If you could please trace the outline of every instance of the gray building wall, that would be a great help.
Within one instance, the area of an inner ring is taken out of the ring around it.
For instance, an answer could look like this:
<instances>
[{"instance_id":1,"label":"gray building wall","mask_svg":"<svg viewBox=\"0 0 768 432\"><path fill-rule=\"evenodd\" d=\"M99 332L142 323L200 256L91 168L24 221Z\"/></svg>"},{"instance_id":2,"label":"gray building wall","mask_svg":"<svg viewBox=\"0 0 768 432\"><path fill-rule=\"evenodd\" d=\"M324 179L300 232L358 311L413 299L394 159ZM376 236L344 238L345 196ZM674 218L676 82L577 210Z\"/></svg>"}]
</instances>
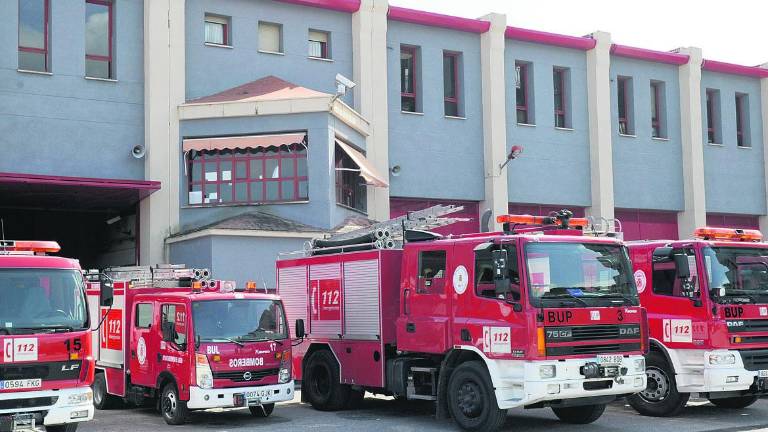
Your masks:
<instances>
[{"instance_id":1,"label":"gray building wall","mask_svg":"<svg viewBox=\"0 0 768 432\"><path fill-rule=\"evenodd\" d=\"M613 56L611 60L611 103L613 142L614 184L615 206L619 208L627 208L682 211L684 207L683 196L681 127L678 70L677 66L643 61ZM617 76L631 77L632 84L631 96L628 101L634 122L634 132L631 136L618 134L618 115ZM661 100L662 122L667 138L652 138L651 80L663 82L665 96Z\"/></svg>"},{"instance_id":2,"label":"gray building wall","mask_svg":"<svg viewBox=\"0 0 768 432\"><path fill-rule=\"evenodd\" d=\"M139 1L116 1L114 14L115 82L85 79L85 1L51 1L50 31L51 75L18 72L18 1L2 0L0 16L0 147L4 150L0 162L0 172L9 172L64 176L133 179L144 179L144 161L132 158L131 151L136 144L144 144L143 23L143 3Z\"/></svg>"}]
</instances>

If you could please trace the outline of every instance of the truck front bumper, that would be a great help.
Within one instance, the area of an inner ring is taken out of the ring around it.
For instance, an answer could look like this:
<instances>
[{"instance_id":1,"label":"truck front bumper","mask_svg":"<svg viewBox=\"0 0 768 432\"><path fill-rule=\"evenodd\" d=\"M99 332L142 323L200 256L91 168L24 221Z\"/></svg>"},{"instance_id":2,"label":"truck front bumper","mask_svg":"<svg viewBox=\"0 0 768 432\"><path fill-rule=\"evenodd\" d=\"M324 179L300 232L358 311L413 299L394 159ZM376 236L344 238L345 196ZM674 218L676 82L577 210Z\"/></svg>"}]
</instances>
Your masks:
<instances>
[{"instance_id":1,"label":"truck front bumper","mask_svg":"<svg viewBox=\"0 0 768 432\"><path fill-rule=\"evenodd\" d=\"M46 390L22 392L0 393L0 402L6 402L2 405L17 405L13 408L0 410L0 417L13 414L32 413L47 426L88 421L93 420L94 410L92 392L91 387L79 387L57 390Z\"/></svg>"},{"instance_id":2,"label":"truck front bumper","mask_svg":"<svg viewBox=\"0 0 768 432\"><path fill-rule=\"evenodd\" d=\"M495 392L499 408L504 409L526 406L545 406L586 405L598 400L604 400L636 393L646 388L646 377L643 357L639 355L624 357L618 369L626 372L615 377L593 378L587 379L582 373L582 368L588 363L594 363L597 359L581 359L530 361L498 360L494 362L499 375L493 382L497 384ZM554 368L555 372L551 378L543 378L541 370ZM578 399L584 399L582 404Z\"/></svg>"},{"instance_id":3,"label":"truck front bumper","mask_svg":"<svg viewBox=\"0 0 768 432\"><path fill-rule=\"evenodd\" d=\"M758 394L763 395L768 394L768 376L760 376L762 372L746 370L740 352L735 350L716 350L712 351L696 350L673 350L680 364L677 370L677 382L678 390L682 392L703 393L734 392L744 392L744 394ZM733 363L729 360L728 364L711 364L710 359L713 355L721 358L733 356ZM768 375L768 371L763 371L762 375Z\"/></svg>"},{"instance_id":4,"label":"truck front bumper","mask_svg":"<svg viewBox=\"0 0 768 432\"><path fill-rule=\"evenodd\" d=\"M189 409L200 409L223 408L240 407L245 405L235 403L236 399L244 398L249 394L255 394L255 398L248 400L243 399L247 405L261 405L285 401L292 400L294 396L294 382L292 379L289 383L281 384L245 387L225 388L202 389L196 386L190 386L190 399L187 404Z\"/></svg>"}]
</instances>

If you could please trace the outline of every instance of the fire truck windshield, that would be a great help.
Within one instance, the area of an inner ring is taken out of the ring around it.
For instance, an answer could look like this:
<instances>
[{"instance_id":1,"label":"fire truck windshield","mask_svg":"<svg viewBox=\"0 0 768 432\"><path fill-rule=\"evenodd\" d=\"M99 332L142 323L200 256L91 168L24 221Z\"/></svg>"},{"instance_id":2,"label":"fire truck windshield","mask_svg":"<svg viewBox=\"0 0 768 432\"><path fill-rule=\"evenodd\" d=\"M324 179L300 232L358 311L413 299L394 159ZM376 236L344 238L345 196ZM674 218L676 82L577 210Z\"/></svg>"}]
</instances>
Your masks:
<instances>
[{"instance_id":1,"label":"fire truck windshield","mask_svg":"<svg viewBox=\"0 0 768 432\"><path fill-rule=\"evenodd\" d=\"M760 248L728 247L704 247L703 252L704 261L709 289L713 292L724 288L725 296L721 299L726 302L763 303L768 302L768 249Z\"/></svg>"},{"instance_id":2,"label":"fire truck windshield","mask_svg":"<svg viewBox=\"0 0 768 432\"><path fill-rule=\"evenodd\" d=\"M543 243L527 243L526 248L526 262L528 274L528 283L532 305L539 307L551 306L586 307L602 305L622 304L635 305L639 304L627 252L624 247L616 245L581 243Z\"/></svg>"},{"instance_id":3,"label":"fire truck windshield","mask_svg":"<svg viewBox=\"0 0 768 432\"><path fill-rule=\"evenodd\" d=\"M22 334L80 330L88 328L88 320L82 273L75 270L41 269L0 269L0 334Z\"/></svg>"},{"instance_id":4,"label":"fire truck windshield","mask_svg":"<svg viewBox=\"0 0 768 432\"><path fill-rule=\"evenodd\" d=\"M267 300L237 299L233 300L209 300L192 302L195 341L204 342L231 342L239 344L246 342L286 339L288 337L285 316L282 306L279 301Z\"/></svg>"}]
</instances>

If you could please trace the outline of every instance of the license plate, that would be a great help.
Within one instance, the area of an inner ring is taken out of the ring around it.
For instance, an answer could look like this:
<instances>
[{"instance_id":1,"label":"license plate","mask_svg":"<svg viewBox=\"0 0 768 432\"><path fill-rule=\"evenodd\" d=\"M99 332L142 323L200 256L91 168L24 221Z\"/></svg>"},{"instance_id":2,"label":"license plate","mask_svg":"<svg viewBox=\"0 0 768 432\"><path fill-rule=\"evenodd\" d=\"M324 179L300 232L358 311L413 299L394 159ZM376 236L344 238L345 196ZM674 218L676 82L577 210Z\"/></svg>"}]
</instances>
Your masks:
<instances>
[{"instance_id":1,"label":"license plate","mask_svg":"<svg viewBox=\"0 0 768 432\"><path fill-rule=\"evenodd\" d=\"M758 377L761 378L768 378L768 370L759 370L758 373Z\"/></svg>"},{"instance_id":2,"label":"license plate","mask_svg":"<svg viewBox=\"0 0 768 432\"><path fill-rule=\"evenodd\" d=\"M23 389L40 388L42 385L42 380L38 378L39 379L30 379L8 380L0 381L0 390L8 390Z\"/></svg>"},{"instance_id":3,"label":"license plate","mask_svg":"<svg viewBox=\"0 0 768 432\"><path fill-rule=\"evenodd\" d=\"M247 392L244 395L246 399L249 402L260 402L262 398L267 398L268 400L269 394L270 392L266 390L259 390L255 391Z\"/></svg>"},{"instance_id":4,"label":"license plate","mask_svg":"<svg viewBox=\"0 0 768 432\"><path fill-rule=\"evenodd\" d=\"M597 355L597 363L601 365L617 365L622 363L623 357L622 355Z\"/></svg>"}]
</instances>

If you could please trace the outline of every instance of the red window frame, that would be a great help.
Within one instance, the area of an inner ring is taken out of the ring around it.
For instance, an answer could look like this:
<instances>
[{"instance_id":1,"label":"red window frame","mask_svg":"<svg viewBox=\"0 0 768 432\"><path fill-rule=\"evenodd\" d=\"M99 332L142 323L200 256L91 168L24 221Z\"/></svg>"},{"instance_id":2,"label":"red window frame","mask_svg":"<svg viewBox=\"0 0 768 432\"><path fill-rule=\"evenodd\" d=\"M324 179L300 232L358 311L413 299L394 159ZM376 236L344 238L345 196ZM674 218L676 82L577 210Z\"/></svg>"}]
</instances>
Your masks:
<instances>
[{"instance_id":1,"label":"red window frame","mask_svg":"<svg viewBox=\"0 0 768 432\"><path fill-rule=\"evenodd\" d=\"M450 103L456 105L456 116L460 116L459 107L459 96L460 92L459 71L459 64L460 54L453 52L443 52L443 59L449 58L453 58L453 82L452 84L454 97L450 97L445 94L445 88L444 91L444 103ZM449 115L446 112L445 115Z\"/></svg>"},{"instance_id":2,"label":"red window frame","mask_svg":"<svg viewBox=\"0 0 768 432\"><path fill-rule=\"evenodd\" d=\"M520 72L519 75L520 75L519 84L523 90L524 96L523 104L520 104L520 100L516 100L516 110L519 112L524 112L525 121L521 123L529 124L530 120L529 111L529 98L528 75L528 63L516 62L515 65L516 71L516 75L518 67Z\"/></svg>"},{"instance_id":3,"label":"red window frame","mask_svg":"<svg viewBox=\"0 0 768 432\"><path fill-rule=\"evenodd\" d=\"M716 131L715 124L713 116L714 110L714 98L715 92L712 90L706 90L706 101L707 121L708 143L715 143L716 139Z\"/></svg>"},{"instance_id":4,"label":"red window frame","mask_svg":"<svg viewBox=\"0 0 768 432\"><path fill-rule=\"evenodd\" d=\"M223 41L221 45L228 46L229 44L229 26L227 23L223 23L212 21L206 19L205 18L204 23L208 23L221 25L223 28ZM209 43L216 44L216 43L206 41L206 43Z\"/></svg>"},{"instance_id":5,"label":"red window frame","mask_svg":"<svg viewBox=\"0 0 768 432\"><path fill-rule=\"evenodd\" d=\"M628 96L627 85L629 81L629 77L617 77L617 91L621 95L617 94L617 100L619 104L619 115L618 119L619 133L625 135L631 134L628 118L629 114ZM622 108L624 113L623 117L620 115ZM623 106L621 105L621 101L623 101Z\"/></svg>"},{"instance_id":6,"label":"red window frame","mask_svg":"<svg viewBox=\"0 0 768 432\"><path fill-rule=\"evenodd\" d=\"M108 7L108 50L109 54L107 56L99 55L86 54L86 60L104 61L108 63L109 74L109 78L114 77L113 64L113 31L114 5L112 1L104 0L86 0L86 3L96 4Z\"/></svg>"},{"instance_id":7,"label":"red window frame","mask_svg":"<svg viewBox=\"0 0 768 432\"><path fill-rule=\"evenodd\" d=\"M661 123L660 96L661 84L658 82L654 82L652 81L650 85L654 96L654 104L652 108L653 110L651 117L652 135L655 138L661 138Z\"/></svg>"},{"instance_id":8,"label":"red window frame","mask_svg":"<svg viewBox=\"0 0 768 432\"><path fill-rule=\"evenodd\" d=\"M554 105L555 126L558 127L564 128L568 127L566 114L565 83L565 75L566 69L562 68L554 68L553 86L553 90L555 102ZM562 126L558 126L558 118L562 117ZM561 109L557 109L557 102L560 102ZM557 91L558 86L554 84L559 84L559 94Z\"/></svg>"},{"instance_id":9,"label":"red window frame","mask_svg":"<svg viewBox=\"0 0 768 432\"><path fill-rule=\"evenodd\" d=\"M741 94L735 94L736 116L736 126L737 142L737 146L742 147L747 147L749 146L745 139L744 128L744 101L745 95Z\"/></svg>"},{"instance_id":10,"label":"red window frame","mask_svg":"<svg viewBox=\"0 0 768 432\"><path fill-rule=\"evenodd\" d=\"M272 203L306 201L309 197L300 195L300 184L308 181L308 175L299 176L298 163L299 159L307 160L307 151L302 143L264 149L250 149L245 154L234 150L225 155L220 151L202 151L196 158L188 160L188 192L192 192L195 185L199 186L203 194L203 201L199 204L189 204L193 206L215 206L220 205ZM267 177L266 166L268 160L277 160L279 178ZM206 186L216 184L217 201L205 203ZM221 180L221 162L231 162L231 180ZM216 166L217 181L207 181L205 177L206 167L209 163ZM283 177L282 168L282 161L288 159L292 160L293 170L293 176ZM278 199L267 199L267 185L274 183L278 185ZM253 160L261 163L262 178L252 177L251 168ZM222 186L231 183L231 201L221 201L222 193ZM243 182L246 186L246 200L237 200L237 185ZM292 198L282 191L284 181L293 181ZM245 176L240 178L237 174L237 162L244 162L246 170ZM252 200L252 190L254 186L261 188L261 200ZM201 165L199 180L194 180L193 173L196 165ZM302 154L298 152L299 147L305 150ZM290 150L284 154L282 150Z\"/></svg>"},{"instance_id":11,"label":"red window frame","mask_svg":"<svg viewBox=\"0 0 768 432\"><path fill-rule=\"evenodd\" d=\"M19 44L17 49L21 52L28 52L32 53L43 54L45 59L45 71L50 72L49 61L49 55L50 15L50 0L44 0L44 47L43 49L31 47L26 47Z\"/></svg>"},{"instance_id":12,"label":"red window frame","mask_svg":"<svg viewBox=\"0 0 768 432\"><path fill-rule=\"evenodd\" d=\"M400 52L402 57L403 52L411 54L411 68L412 74L410 79L411 83L412 92L406 92L402 90L403 86L401 81L401 110L402 108L402 99L413 99L414 112L418 112L417 97L418 92L417 87L417 73L416 69L417 55L417 51L416 47L408 46L401 46ZM401 78L402 76L402 63L401 65Z\"/></svg>"}]
</instances>

